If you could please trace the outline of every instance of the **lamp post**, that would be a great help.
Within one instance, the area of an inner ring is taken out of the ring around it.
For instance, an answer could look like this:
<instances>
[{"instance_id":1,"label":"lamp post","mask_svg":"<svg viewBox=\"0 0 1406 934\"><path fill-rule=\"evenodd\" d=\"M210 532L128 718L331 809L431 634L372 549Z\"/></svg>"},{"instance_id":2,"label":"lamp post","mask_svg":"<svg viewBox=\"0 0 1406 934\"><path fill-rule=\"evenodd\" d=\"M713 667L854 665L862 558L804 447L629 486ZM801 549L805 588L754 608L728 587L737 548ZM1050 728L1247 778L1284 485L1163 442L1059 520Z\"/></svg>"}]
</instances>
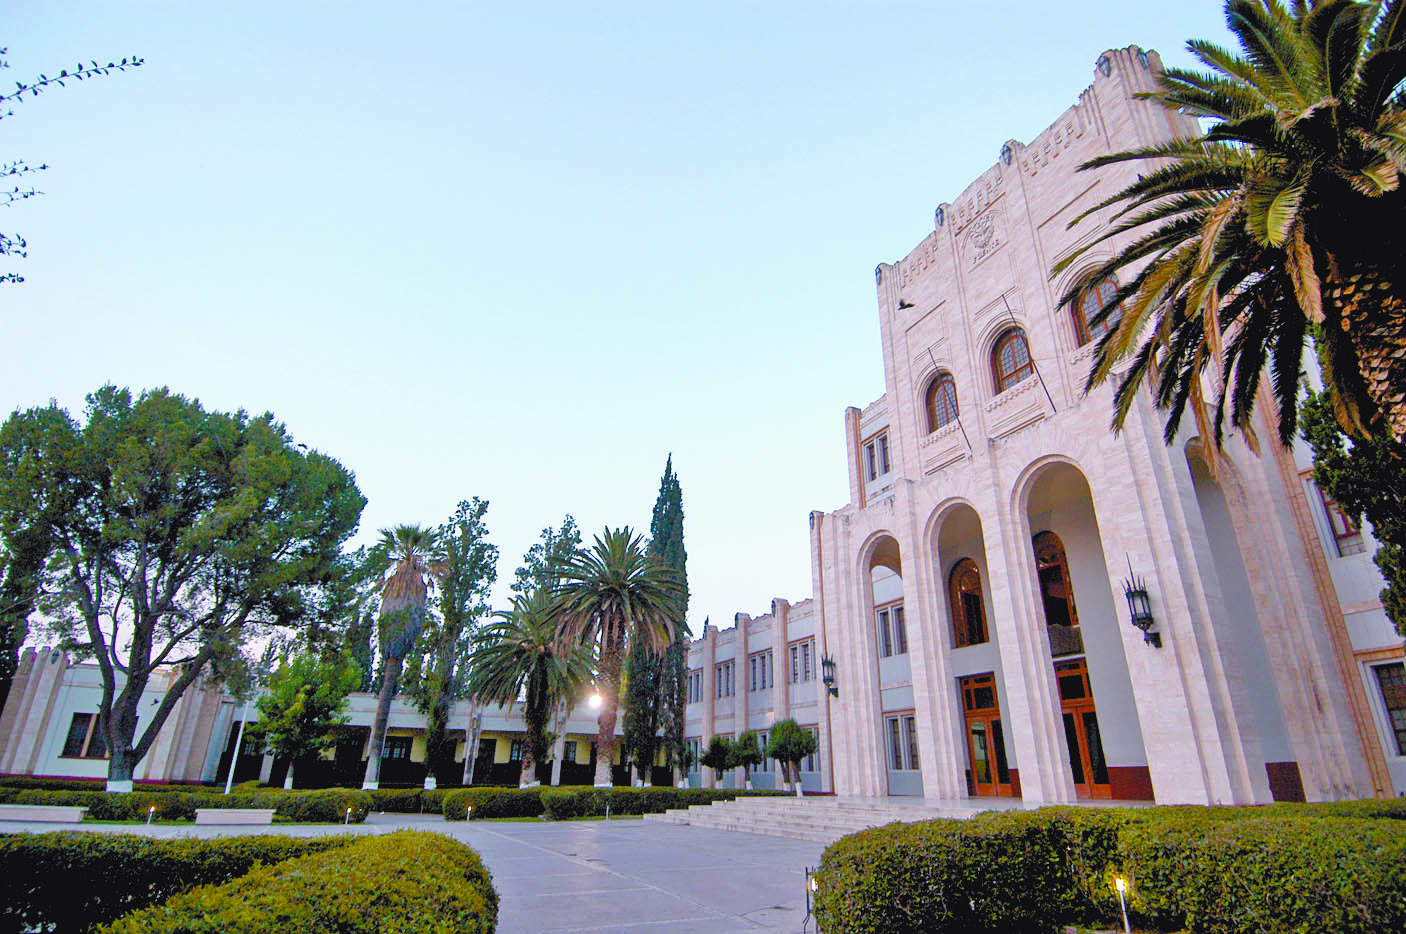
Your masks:
<instances>
[{"instance_id":1,"label":"lamp post","mask_svg":"<svg viewBox=\"0 0 1406 934\"><path fill-rule=\"evenodd\" d=\"M838 697L838 688L836 685L836 664L833 658L827 655L823 657L821 661L822 673L822 681L828 692L831 696Z\"/></svg>"}]
</instances>

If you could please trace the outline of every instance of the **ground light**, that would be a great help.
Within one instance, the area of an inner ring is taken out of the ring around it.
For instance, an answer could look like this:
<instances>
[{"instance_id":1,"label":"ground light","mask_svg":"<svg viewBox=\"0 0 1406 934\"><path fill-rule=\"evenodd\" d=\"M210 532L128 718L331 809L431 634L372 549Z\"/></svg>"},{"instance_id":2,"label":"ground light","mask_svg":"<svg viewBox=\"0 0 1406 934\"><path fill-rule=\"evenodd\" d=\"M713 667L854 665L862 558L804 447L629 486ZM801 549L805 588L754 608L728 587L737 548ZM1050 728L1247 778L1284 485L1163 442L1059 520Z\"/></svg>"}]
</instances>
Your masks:
<instances>
[{"instance_id":1,"label":"ground light","mask_svg":"<svg viewBox=\"0 0 1406 934\"><path fill-rule=\"evenodd\" d=\"M149 826L151 824L155 809L153 805L149 808L148 817L146 822Z\"/></svg>"},{"instance_id":2,"label":"ground light","mask_svg":"<svg viewBox=\"0 0 1406 934\"><path fill-rule=\"evenodd\" d=\"M1125 932L1125 934L1131 934L1131 931L1126 906L1125 896L1126 884L1125 880L1121 877L1115 877L1115 884L1119 897Z\"/></svg>"},{"instance_id":3,"label":"ground light","mask_svg":"<svg viewBox=\"0 0 1406 934\"><path fill-rule=\"evenodd\" d=\"M811 867L805 867L805 897L806 913L803 920L802 934L806 932L808 924L812 916L812 899L818 895L819 886L816 874L817 870ZM817 918L817 932L819 927Z\"/></svg>"},{"instance_id":4,"label":"ground light","mask_svg":"<svg viewBox=\"0 0 1406 934\"><path fill-rule=\"evenodd\" d=\"M350 816L352 811L351 807L346 808L346 816L345 814L344 824L349 825Z\"/></svg>"},{"instance_id":5,"label":"ground light","mask_svg":"<svg viewBox=\"0 0 1406 934\"><path fill-rule=\"evenodd\" d=\"M466 809L466 822L471 820L472 808L470 804Z\"/></svg>"}]
</instances>

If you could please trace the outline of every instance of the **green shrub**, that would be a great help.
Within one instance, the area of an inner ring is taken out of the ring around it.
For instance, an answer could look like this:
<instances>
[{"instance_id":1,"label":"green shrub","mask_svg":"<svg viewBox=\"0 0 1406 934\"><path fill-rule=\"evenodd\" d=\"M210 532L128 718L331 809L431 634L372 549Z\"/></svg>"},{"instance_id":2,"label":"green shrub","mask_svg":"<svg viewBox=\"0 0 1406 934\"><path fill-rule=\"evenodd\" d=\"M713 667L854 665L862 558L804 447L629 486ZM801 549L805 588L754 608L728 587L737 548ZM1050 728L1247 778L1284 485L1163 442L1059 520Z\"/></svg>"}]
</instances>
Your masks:
<instances>
[{"instance_id":1,"label":"green shrub","mask_svg":"<svg viewBox=\"0 0 1406 934\"><path fill-rule=\"evenodd\" d=\"M1098 921L1117 926L1122 919L1114 881L1121 876L1128 884L1129 912L1148 928L1220 934L1339 932L1366 934L1406 931L1406 827L1399 820L1403 810L1389 802L1349 802L1330 805L1276 805L1263 807L1047 808L1032 812L986 813L966 822L940 821L877 828L844 838L826 849L818 877L817 916L828 934L922 931L1052 932L1068 924Z\"/></svg>"},{"instance_id":2,"label":"green shrub","mask_svg":"<svg viewBox=\"0 0 1406 934\"><path fill-rule=\"evenodd\" d=\"M105 791L105 779L95 779L32 778L19 776L0 778L0 789L6 788L36 790ZM192 783L175 783L139 781L134 784L137 791L152 791L205 792L216 788L214 784Z\"/></svg>"},{"instance_id":3,"label":"green shrub","mask_svg":"<svg viewBox=\"0 0 1406 934\"><path fill-rule=\"evenodd\" d=\"M465 820L468 807L472 806L474 819L539 816L544 812L539 788L517 789L497 787L473 786L448 792L442 799L442 812L446 819L452 821Z\"/></svg>"},{"instance_id":4,"label":"green shrub","mask_svg":"<svg viewBox=\"0 0 1406 934\"><path fill-rule=\"evenodd\" d=\"M1130 821L1121 832L1117 861L1129 884L1129 913L1146 922L1198 932L1361 932L1399 932L1406 929L1406 829L1394 820L1303 817L1260 817L1253 814L1241 820Z\"/></svg>"},{"instance_id":5,"label":"green shrub","mask_svg":"<svg viewBox=\"0 0 1406 934\"><path fill-rule=\"evenodd\" d=\"M345 845L352 840L346 836L305 839L268 835L200 839L156 840L135 835L80 832L0 835L0 874L7 895L0 903L0 931L86 931L90 925L109 921L197 885L221 883L245 874L257 863L268 864Z\"/></svg>"},{"instance_id":6,"label":"green shrub","mask_svg":"<svg viewBox=\"0 0 1406 934\"><path fill-rule=\"evenodd\" d=\"M138 911L98 930L104 934L320 934L329 930L347 934L436 934L443 932L492 932L496 929L497 899L490 876L473 850L442 835L404 831L383 836L364 837L344 848L258 868L230 883L193 889L158 905Z\"/></svg>"},{"instance_id":7,"label":"green shrub","mask_svg":"<svg viewBox=\"0 0 1406 934\"><path fill-rule=\"evenodd\" d=\"M607 801L612 815L636 815L685 808L694 805L705 805L744 796L787 796L784 792L760 791L751 792L723 789L681 789L670 787L648 787L644 788L616 787L608 789L569 786L558 788L544 788L539 791L544 815L550 820L605 816Z\"/></svg>"},{"instance_id":8,"label":"green shrub","mask_svg":"<svg viewBox=\"0 0 1406 934\"><path fill-rule=\"evenodd\" d=\"M385 813L412 813L441 814L444 797L455 789L444 788L428 790L422 788L402 789L392 789L382 788L367 792L373 798L373 810Z\"/></svg>"},{"instance_id":9,"label":"green shrub","mask_svg":"<svg viewBox=\"0 0 1406 934\"><path fill-rule=\"evenodd\" d=\"M216 792L155 792L137 791L123 794L98 791L57 791L23 790L16 793L12 803L23 804L80 806L88 808L88 816L94 820L144 821L150 811L157 820L195 820L197 808L272 808L278 816L294 822L344 822L350 807L352 824L363 822L371 807L372 799L366 792L349 789L324 789L308 791L263 790L226 795Z\"/></svg>"}]
</instances>

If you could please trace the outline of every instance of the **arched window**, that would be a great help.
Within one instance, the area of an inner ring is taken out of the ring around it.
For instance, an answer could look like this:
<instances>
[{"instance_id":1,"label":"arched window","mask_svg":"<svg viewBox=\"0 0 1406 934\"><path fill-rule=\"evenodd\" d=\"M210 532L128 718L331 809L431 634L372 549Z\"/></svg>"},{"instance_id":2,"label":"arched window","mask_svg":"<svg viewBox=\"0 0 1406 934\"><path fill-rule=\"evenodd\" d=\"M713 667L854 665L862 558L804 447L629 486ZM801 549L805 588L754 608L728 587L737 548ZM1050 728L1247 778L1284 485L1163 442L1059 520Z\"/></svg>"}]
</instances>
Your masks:
<instances>
[{"instance_id":1,"label":"arched window","mask_svg":"<svg viewBox=\"0 0 1406 934\"><path fill-rule=\"evenodd\" d=\"M1060 538L1053 532L1043 531L1033 537L1033 547L1044 613L1053 657L1083 652L1083 644L1068 564L1066 553Z\"/></svg>"},{"instance_id":2,"label":"arched window","mask_svg":"<svg viewBox=\"0 0 1406 934\"><path fill-rule=\"evenodd\" d=\"M955 421L959 415L957 393L954 379L950 374L944 373L938 375L930 384L927 392L925 405L928 419L928 429L931 433Z\"/></svg>"},{"instance_id":3,"label":"arched window","mask_svg":"<svg viewBox=\"0 0 1406 934\"><path fill-rule=\"evenodd\" d=\"M1109 276L1087 286L1080 292L1073 306L1072 311L1077 338L1080 346L1087 344L1092 341L1101 339L1110 331L1117 328L1121 316L1121 307L1117 308L1103 321L1090 325L1102 309L1112 302L1118 291L1118 282L1114 277Z\"/></svg>"},{"instance_id":4,"label":"arched window","mask_svg":"<svg viewBox=\"0 0 1406 934\"><path fill-rule=\"evenodd\" d=\"M956 648L988 642L983 593L979 570L975 562L966 557L958 562L951 572L949 583L951 610L954 630Z\"/></svg>"},{"instance_id":5,"label":"arched window","mask_svg":"<svg viewBox=\"0 0 1406 934\"><path fill-rule=\"evenodd\" d=\"M1034 366L1024 332L1018 328L1012 328L1003 334L997 341L993 350L992 363L995 389L998 394L1034 375Z\"/></svg>"}]
</instances>

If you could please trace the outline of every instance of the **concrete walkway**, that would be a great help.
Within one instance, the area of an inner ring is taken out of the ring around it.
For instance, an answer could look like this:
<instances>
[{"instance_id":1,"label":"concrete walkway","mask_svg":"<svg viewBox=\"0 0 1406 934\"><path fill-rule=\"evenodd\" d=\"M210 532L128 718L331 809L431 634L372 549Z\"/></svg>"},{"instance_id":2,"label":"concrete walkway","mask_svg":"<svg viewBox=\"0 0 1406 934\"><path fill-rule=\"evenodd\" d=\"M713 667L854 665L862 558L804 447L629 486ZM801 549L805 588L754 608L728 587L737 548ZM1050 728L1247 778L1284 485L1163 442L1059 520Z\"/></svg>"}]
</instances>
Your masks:
<instances>
[{"instance_id":1,"label":"concrete walkway","mask_svg":"<svg viewBox=\"0 0 1406 934\"><path fill-rule=\"evenodd\" d=\"M0 822L0 833L67 829L144 833L154 837L223 836L253 832L293 834L303 836L348 832L377 834L402 829L438 831L465 842L479 852L492 873L495 887L501 897L498 934L566 934L570 932L627 932L631 934L732 934L757 931L800 932L805 912L804 868L817 865L824 846L818 843L704 828L648 823L638 819L570 822L446 822L440 817L377 814L362 825L275 825L268 827L169 825L67 825Z\"/></svg>"}]
</instances>

